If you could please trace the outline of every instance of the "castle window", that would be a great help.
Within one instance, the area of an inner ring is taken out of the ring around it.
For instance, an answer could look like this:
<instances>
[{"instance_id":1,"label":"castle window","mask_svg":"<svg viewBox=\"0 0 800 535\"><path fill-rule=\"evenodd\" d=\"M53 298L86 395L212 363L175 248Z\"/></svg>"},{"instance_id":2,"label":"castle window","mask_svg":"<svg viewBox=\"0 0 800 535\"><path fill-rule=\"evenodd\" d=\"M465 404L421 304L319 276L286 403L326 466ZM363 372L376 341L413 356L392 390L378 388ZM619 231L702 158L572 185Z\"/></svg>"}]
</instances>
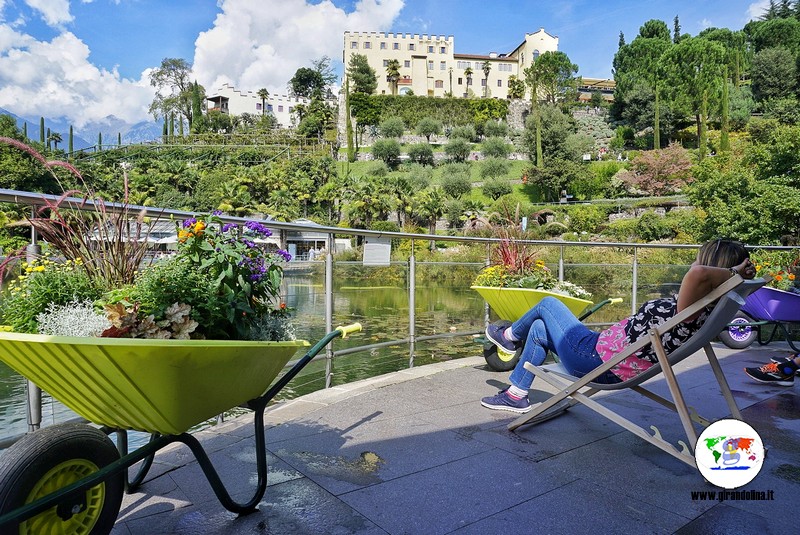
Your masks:
<instances>
[{"instance_id":1,"label":"castle window","mask_svg":"<svg viewBox=\"0 0 800 535\"><path fill-rule=\"evenodd\" d=\"M415 44L413 43L409 43L408 48L408 50L413 51L415 50Z\"/></svg>"},{"instance_id":2,"label":"castle window","mask_svg":"<svg viewBox=\"0 0 800 535\"><path fill-rule=\"evenodd\" d=\"M446 48L447 47L444 46L440 47L440 52L441 54L445 54L446 52Z\"/></svg>"},{"instance_id":3,"label":"castle window","mask_svg":"<svg viewBox=\"0 0 800 535\"><path fill-rule=\"evenodd\" d=\"M371 49L371 42L364 42L364 49Z\"/></svg>"},{"instance_id":4,"label":"castle window","mask_svg":"<svg viewBox=\"0 0 800 535\"><path fill-rule=\"evenodd\" d=\"M358 47L358 42L356 41L352 41L351 44L351 49L357 49Z\"/></svg>"},{"instance_id":5,"label":"castle window","mask_svg":"<svg viewBox=\"0 0 800 535\"><path fill-rule=\"evenodd\" d=\"M434 69L434 62L432 61L428 61L428 70L431 71Z\"/></svg>"},{"instance_id":6,"label":"castle window","mask_svg":"<svg viewBox=\"0 0 800 535\"><path fill-rule=\"evenodd\" d=\"M428 53L434 53L434 46L428 46Z\"/></svg>"},{"instance_id":7,"label":"castle window","mask_svg":"<svg viewBox=\"0 0 800 535\"><path fill-rule=\"evenodd\" d=\"M498 87L502 87L502 80L497 80L497 85Z\"/></svg>"},{"instance_id":8,"label":"castle window","mask_svg":"<svg viewBox=\"0 0 800 535\"><path fill-rule=\"evenodd\" d=\"M443 88L444 86L444 84L442 80L436 80L435 83L435 88Z\"/></svg>"},{"instance_id":9,"label":"castle window","mask_svg":"<svg viewBox=\"0 0 800 535\"><path fill-rule=\"evenodd\" d=\"M446 71L446 63L445 61L441 61L440 64L440 70L444 71L445 69Z\"/></svg>"},{"instance_id":10,"label":"castle window","mask_svg":"<svg viewBox=\"0 0 800 535\"><path fill-rule=\"evenodd\" d=\"M385 50L387 47L387 43L385 42L381 42L380 44L380 48L381 50Z\"/></svg>"},{"instance_id":11,"label":"castle window","mask_svg":"<svg viewBox=\"0 0 800 535\"><path fill-rule=\"evenodd\" d=\"M411 64L410 60L404 60L404 67L409 68L410 68Z\"/></svg>"},{"instance_id":12,"label":"castle window","mask_svg":"<svg viewBox=\"0 0 800 535\"><path fill-rule=\"evenodd\" d=\"M400 47L399 43L395 42L394 42L392 47L394 51L395 50L399 50L400 48Z\"/></svg>"}]
</instances>

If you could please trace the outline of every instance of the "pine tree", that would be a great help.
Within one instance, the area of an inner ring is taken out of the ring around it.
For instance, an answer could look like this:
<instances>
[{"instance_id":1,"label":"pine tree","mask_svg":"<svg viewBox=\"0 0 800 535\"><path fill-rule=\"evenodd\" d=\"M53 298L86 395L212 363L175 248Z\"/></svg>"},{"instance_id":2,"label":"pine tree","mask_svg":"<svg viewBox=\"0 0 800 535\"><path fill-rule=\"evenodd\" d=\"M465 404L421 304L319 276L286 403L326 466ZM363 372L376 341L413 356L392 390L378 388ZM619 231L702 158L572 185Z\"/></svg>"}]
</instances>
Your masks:
<instances>
[{"instance_id":1,"label":"pine tree","mask_svg":"<svg viewBox=\"0 0 800 535\"><path fill-rule=\"evenodd\" d=\"M678 15L676 15L674 19L673 38L673 43L678 44L681 38L681 28Z\"/></svg>"},{"instance_id":2,"label":"pine tree","mask_svg":"<svg viewBox=\"0 0 800 535\"><path fill-rule=\"evenodd\" d=\"M621 30L619 33L618 49L619 47L620 49L625 46L625 39L624 34Z\"/></svg>"}]
</instances>

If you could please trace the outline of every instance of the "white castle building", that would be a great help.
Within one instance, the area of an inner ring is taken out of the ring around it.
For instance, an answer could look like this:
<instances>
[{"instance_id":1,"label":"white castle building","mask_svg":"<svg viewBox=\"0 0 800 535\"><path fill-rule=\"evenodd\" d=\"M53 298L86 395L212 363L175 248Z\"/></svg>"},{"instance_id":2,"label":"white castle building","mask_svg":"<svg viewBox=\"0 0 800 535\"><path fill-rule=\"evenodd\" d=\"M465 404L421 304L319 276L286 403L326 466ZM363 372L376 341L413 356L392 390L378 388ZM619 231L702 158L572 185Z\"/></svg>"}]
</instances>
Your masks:
<instances>
[{"instance_id":1,"label":"white castle building","mask_svg":"<svg viewBox=\"0 0 800 535\"><path fill-rule=\"evenodd\" d=\"M258 96L257 91L241 91L226 83L214 93L206 98L209 102L208 111L216 110L236 116L246 113L258 116L262 115L262 99ZM293 113L295 105L302 104L306 106L311 102L307 98L284 95L271 95L263 102L267 105L265 113L274 115L277 120L279 127L285 128L295 126L296 117Z\"/></svg>"},{"instance_id":2,"label":"white castle building","mask_svg":"<svg viewBox=\"0 0 800 535\"><path fill-rule=\"evenodd\" d=\"M462 54L455 52L454 36L448 36L371 32L357 32L345 31L344 37L343 62L346 70L351 54L360 54L366 56L369 64L376 72L378 80L377 94L392 94L394 89L387 79L386 70L390 60L398 60L400 77L397 83L397 94L405 94L412 90L414 95L443 97L447 91L456 97L466 97L471 95L506 98L508 93L508 81L512 75L524 80L524 71L541 53L558 50L558 38L541 29L534 33L526 34L523 41L509 53L491 53L487 55ZM491 68L487 80L482 69L487 61Z\"/></svg>"}]
</instances>

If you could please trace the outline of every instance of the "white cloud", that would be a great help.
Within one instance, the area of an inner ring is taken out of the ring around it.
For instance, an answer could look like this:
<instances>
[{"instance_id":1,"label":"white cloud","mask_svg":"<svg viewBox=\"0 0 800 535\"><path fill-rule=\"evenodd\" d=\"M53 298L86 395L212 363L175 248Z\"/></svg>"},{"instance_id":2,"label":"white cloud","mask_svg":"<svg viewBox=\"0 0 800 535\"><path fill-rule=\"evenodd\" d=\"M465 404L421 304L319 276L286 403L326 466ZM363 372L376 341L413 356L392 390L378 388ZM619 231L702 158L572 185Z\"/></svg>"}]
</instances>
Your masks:
<instances>
[{"instance_id":1,"label":"white cloud","mask_svg":"<svg viewBox=\"0 0 800 535\"><path fill-rule=\"evenodd\" d=\"M701 28L705 29L710 28L714 26L711 20L704 18L700 23Z\"/></svg>"},{"instance_id":2,"label":"white cloud","mask_svg":"<svg viewBox=\"0 0 800 535\"><path fill-rule=\"evenodd\" d=\"M195 43L194 74L209 93L227 82L242 90L257 90L265 86L272 93L284 94L288 82L299 67L311 66L311 61L326 55L340 63L344 31L386 31L403 8L404 0L361 0L355 4L353 12L347 13L328 0L313 5L304 0L219 0L220 11L211 29L200 34Z\"/></svg>"},{"instance_id":3,"label":"white cloud","mask_svg":"<svg viewBox=\"0 0 800 535\"><path fill-rule=\"evenodd\" d=\"M760 18L769 7L769 0L759 0L749 5L747 13L748 20L756 20Z\"/></svg>"},{"instance_id":4,"label":"white cloud","mask_svg":"<svg viewBox=\"0 0 800 535\"><path fill-rule=\"evenodd\" d=\"M91 121L101 120L111 114L132 124L148 118L147 109L154 95L145 72L139 81L121 79L117 72L100 69L89 62L89 48L71 32L62 33L51 41L37 41L30 36L17 33L5 26L0 25L0 106L23 116L67 117L79 128Z\"/></svg>"},{"instance_id":5,"label":"white cloud","mask_svg":"<svg viewBox=\"0 0 800 535\"><path fill-rule=\"evenodd\" d=\"M40 12L45 22L51 26L59 26L74 19L69 10L70 5L69 0L25 0L25 3L35 10Z\"/></svg>"}]
</instances>

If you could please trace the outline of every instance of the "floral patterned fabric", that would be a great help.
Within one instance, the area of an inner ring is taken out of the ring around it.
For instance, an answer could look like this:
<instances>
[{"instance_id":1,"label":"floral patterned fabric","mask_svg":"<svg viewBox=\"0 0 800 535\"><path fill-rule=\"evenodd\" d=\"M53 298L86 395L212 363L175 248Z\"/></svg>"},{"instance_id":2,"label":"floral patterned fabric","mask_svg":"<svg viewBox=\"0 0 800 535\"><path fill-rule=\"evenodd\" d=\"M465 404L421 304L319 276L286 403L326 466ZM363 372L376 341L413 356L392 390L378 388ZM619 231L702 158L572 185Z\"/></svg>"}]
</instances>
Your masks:
<instances>
[{"instance_id":1,"label":"floral patterned fabric","mask_svg":"<svg viewBox=\"0 0 800 535\"><path fill-rule=\"evenodd\" d=\"M643 304L636 313L601 332L595 347L598 354L605 363L632 343L647 335L649 329L666 322L677 313L677 297L654 299ZM631 379L654 365L658 361L651 344L626 359L610 370L623 381ZM662 335L661 340L667 354L671 353L689 339L702 325L709 315L705 308L695 320L682 323Z\"/></svg>"}]
</instances>

